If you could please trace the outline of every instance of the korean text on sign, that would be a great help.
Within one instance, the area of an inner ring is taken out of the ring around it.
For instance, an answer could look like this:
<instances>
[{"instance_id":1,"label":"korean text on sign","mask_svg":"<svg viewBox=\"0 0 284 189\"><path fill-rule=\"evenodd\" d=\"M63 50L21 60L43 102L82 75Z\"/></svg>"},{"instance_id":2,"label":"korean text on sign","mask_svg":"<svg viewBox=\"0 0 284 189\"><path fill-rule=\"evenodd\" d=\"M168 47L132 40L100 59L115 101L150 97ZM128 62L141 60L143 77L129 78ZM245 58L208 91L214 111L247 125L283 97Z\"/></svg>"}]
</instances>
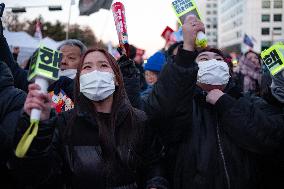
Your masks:
<instances>
[{"instance_id":1,"label":"korean text on sign","mask_svg":"<svg viewBox=\"0 0 284 189\"><path fill-rule=\"evenodd\" d=\"M278 43L274 45L273 46L266 50L261 53L261 56L265 64L269 70L272 75L274 75L278 73L279 72L284 69L284 46L282 43Z\"/></svg>"},{"instance_id":2,"label":"korean text on sign","mask_svg":"<svg viewBox=\"0 0 284 189\"><path fill-rule=\"evenodd\" d=\"M183 24L186 16L190 14L192 14L196 16L197 18L201 19L200 16L200 14L194 1L195 0L175 0L173 1L172 2L172 6L178 19L178 20L181 25Z\"/></svg>"},{"instance_id":3,"label":"korean text on sign","mask_svg":"<svg viewBox=\"0 0 284 189\"><path fill-rule=\"evenodd\" d=\"M172 2L173 7L174 5L174 9L175 9L177 14L179 15L184 12L190 8L191 8L195 5L190 1L186 0L176 0Z\"/></svg>"},{"instance_id":4,"label":"korean text on sign","mask_svg":"<svg viewBox=\"0 0 284 189\"><path fill-rule=\"evenodd\" d=\"M41 76L48 79L53 80L57 80L59 77L59 71L60 63L62 59L62 53L59 52L48 48L46 47L41 46L32 58L29 72L28 81L32 80L37 76Z\"/></svg>"}]
</instances>

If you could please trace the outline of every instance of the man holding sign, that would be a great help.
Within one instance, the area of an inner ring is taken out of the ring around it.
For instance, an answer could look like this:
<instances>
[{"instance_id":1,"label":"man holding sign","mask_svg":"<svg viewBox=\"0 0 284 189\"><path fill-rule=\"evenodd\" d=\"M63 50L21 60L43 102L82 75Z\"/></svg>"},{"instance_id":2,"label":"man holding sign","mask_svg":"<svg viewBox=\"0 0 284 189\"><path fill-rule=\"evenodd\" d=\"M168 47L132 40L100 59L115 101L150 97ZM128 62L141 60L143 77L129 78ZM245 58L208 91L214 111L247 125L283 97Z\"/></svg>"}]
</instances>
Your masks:
<instances>
[{"instance_id":1,"label":"man holding sign","mask_svg":"<svg viewBox=\"0 0 284 189\"><path fill-rule=\"evenodd\" d=\"M160 74L159 79L153 88L153 92L144 103L146 113L150 116L154 114L156 110L160 110L163 114L158 122L161 127L160 131L162 140L168 150L166 156L166 164L168 168L168 178L174 178L170 181L175 189L233 189L245 189L260 188L261 184L255 157L264 154L270 154L280 147L284 135L282 110L274 107L263 100L252 96L243 96L238 89L230 79L230 73L228 64L222 52L218 49L208 48L198 51L196 40L198 32L204 31L204 24L195 16L191 15L186 17L182 27L183 31L184 43L179 49L173 61L166 64ZM175 86L166 78L171 74L173 78L186 77L181 81L175 81ZM175 65L183 72L176 77L171 71ZM176 94L176 102L171 98ZM154 97L158 95L158 103ZM166 116L167 112L171 112L170 116Z\"/></svg>"}]
</instances>

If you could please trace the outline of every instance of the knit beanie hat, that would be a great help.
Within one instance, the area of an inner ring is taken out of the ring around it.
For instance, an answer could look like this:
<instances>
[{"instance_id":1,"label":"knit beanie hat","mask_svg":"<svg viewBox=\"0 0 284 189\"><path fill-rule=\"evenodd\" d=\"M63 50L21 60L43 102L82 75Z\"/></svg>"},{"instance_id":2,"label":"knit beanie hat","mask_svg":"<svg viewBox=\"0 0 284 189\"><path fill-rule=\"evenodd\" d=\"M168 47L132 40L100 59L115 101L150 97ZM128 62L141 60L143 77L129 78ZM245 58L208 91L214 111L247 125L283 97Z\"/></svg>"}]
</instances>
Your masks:
<instances>
[{"instance_id":1,"label":"knit beanie hat","mask_svg":"<svg viewBox=\"0 0 284 189\"><path fill-rule=\"evenodd\" d=\"M163 69L162 68L166 61L165 55L161 52L159 51L157 52L148 59L146 64L145 65L144 69L147 70L152 71L159 72Z\"/></svg>"}]
</instances>

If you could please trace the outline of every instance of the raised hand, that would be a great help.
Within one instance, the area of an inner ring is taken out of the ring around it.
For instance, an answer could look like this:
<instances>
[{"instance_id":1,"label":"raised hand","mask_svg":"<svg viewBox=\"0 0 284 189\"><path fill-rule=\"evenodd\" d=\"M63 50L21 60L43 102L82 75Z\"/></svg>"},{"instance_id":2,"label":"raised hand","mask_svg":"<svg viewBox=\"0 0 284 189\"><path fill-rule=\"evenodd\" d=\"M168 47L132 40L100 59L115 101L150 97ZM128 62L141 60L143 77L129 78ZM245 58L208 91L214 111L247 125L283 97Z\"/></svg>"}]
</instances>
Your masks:
<instances>
[{"instance_id":1,"label":"raised hand","mask_svg":"<svg viewBox=\"0 0 284 189\"><path fill-rule=\"evenodd\" d=\"M31 115L31 110L34 109L38 109L42 111L41 114L40 120L45 120L49 119L51 108L51 99L49 95L40 92L40 86L34 83L29 85L29 92L24 105L24 111L29 115Z\"/></svg>"},{"instance_id":2,"label":"raised hand","mask_svg":"<svg viewBox=\"0 0 284 189\"><path fill-rule=\"evenodd\" d=\"M195 43L197 35L198 32L201 31L205 32L205 27L203 23L194 15L188 15L186 18L182 27L183 33L184 42L183 49L190 51L194 51L196 46Z\"/></svg>"}]
</instances>

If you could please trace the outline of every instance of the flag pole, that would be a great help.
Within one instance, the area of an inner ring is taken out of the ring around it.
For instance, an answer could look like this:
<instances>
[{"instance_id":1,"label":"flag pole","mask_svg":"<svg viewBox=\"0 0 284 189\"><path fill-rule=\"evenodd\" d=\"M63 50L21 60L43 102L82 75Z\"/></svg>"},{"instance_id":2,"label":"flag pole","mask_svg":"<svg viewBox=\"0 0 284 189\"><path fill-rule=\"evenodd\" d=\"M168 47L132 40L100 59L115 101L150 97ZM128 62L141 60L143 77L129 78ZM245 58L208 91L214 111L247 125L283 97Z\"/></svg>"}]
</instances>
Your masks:
<instances>
[{"instance_id":1,"label":"flag pole","mask_svg":"<svg viewBox=\"0 0 284 189\"><path fill-rule=\"evenodd\" d=\"M69 38L69 27L70 23L71 11L71 7L73 3L72 1L74 0L70 0L69 11L67 26L66 36L66 40L70 39Z\"/></svg>"}]
</instances>

